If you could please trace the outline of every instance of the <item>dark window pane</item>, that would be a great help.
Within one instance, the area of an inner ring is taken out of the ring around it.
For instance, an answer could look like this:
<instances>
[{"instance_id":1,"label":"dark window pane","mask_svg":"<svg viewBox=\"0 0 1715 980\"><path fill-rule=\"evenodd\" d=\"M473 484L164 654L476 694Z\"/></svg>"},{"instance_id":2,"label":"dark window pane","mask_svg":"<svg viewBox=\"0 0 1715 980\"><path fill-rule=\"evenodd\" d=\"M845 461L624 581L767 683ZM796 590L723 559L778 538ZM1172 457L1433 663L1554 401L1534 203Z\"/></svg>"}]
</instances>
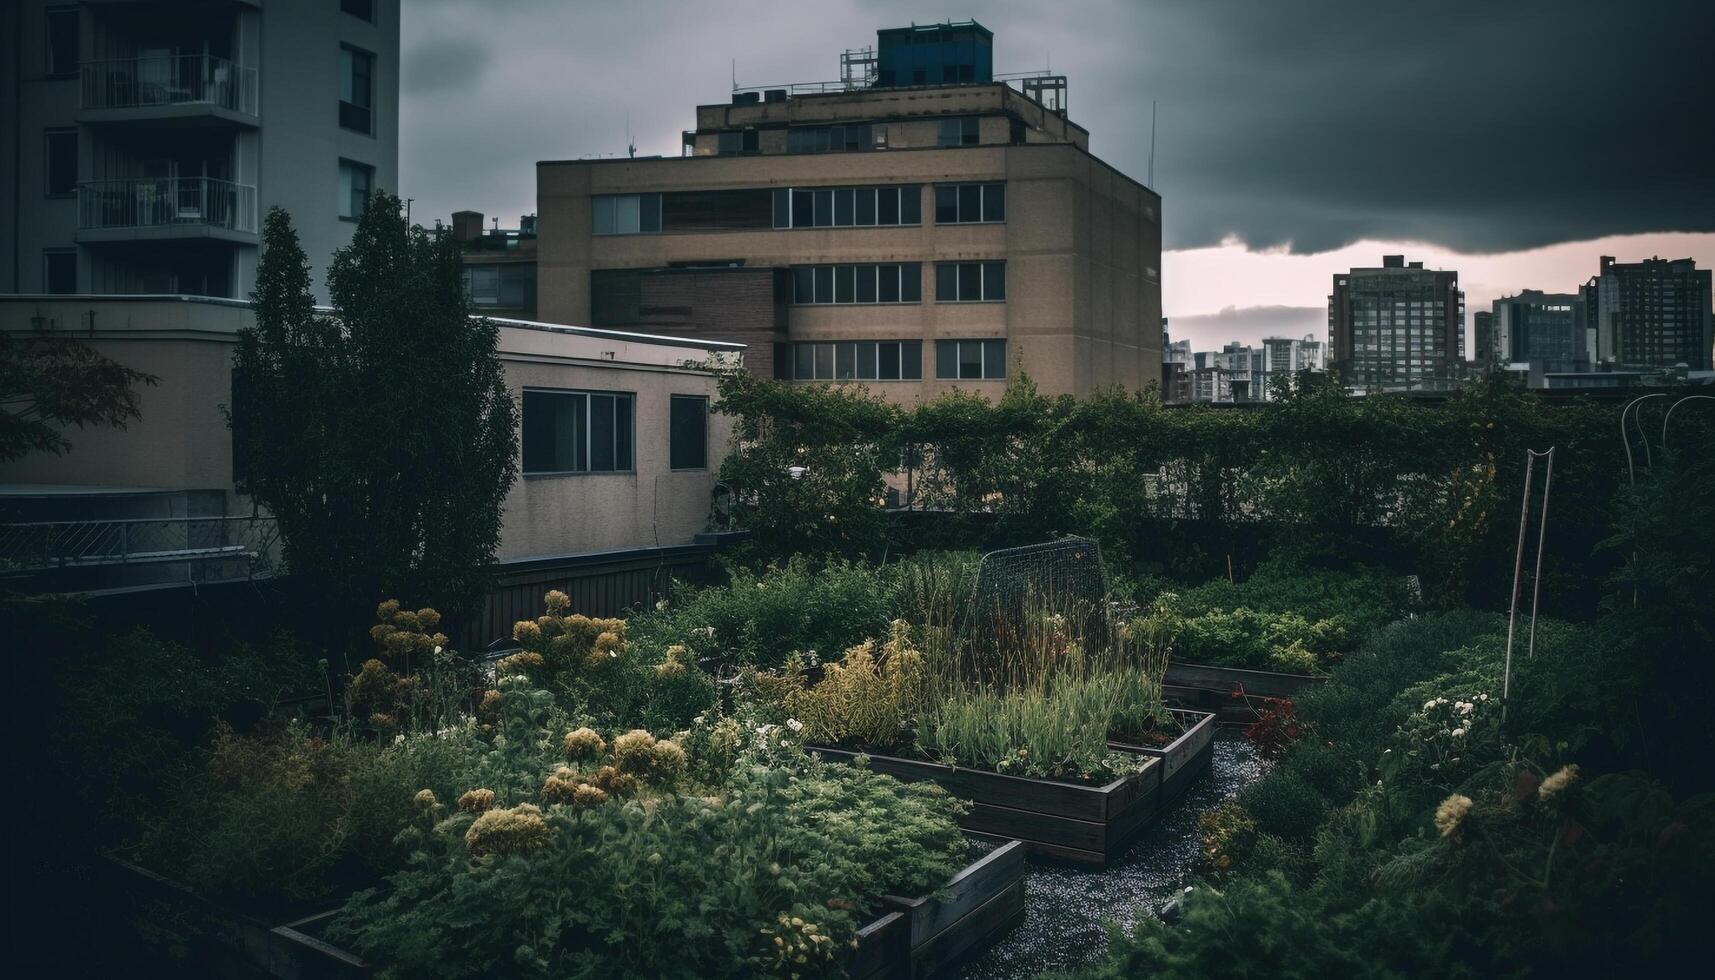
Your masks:
<instances>
[{"instance_id":1,"label":"dark window pane","mask_svg":"<svg viewBox=\"0 0 1715 980\"><path fill-rule=\"evenodd\" d=\"M976 145L979 141L979 119L975 117L965 117L960 121L962 142L965 145Z\"/></svg>"},{"instance_id":2,"label":"dark window pane","mask_svg":"<svg viewBox=\"0 0 1715 980\"><path fill-rule=\"evenodd\" d=\"M921 263L905 263L900 266L900 301L907 303L917 303L921 301Z\"/></svg>"},{"instance_id":3,"label":"dark window pane","mask_svg":"<svg viewBox=\"0 0 1715 980\"><path fill-rule=\"evenodd\" d=\"M954 341L936 341L936 377L942 379L958 378L958 343Z\"/></svg>"},{"instance_id":4,"label":"dark window pane","mask_svg":"<svg viewBox=\"0 0 1715 980\"><path fill-rule=\"evenodd\" d=\"M820 379L831 379L833 375L833 349L834 345L829 343L817 343L815 347L815 378Z\"/></svg>"},{"instance_id":5,"label":"dark window pane","mask_svg":"<svg viewBox=\"0 0 1715 980\"><path fill-rule=\"evenodd\" d=\"M834 271L832 266L815 266L815 303L834 303Z\"/></svg>"},{"instance_id":6,"label":"dark window pane","mask_svg":"<svg viewBox=\"0 0 1715 980\"><path fill-rule=\"evenodd\" d=\"M797 266L792 268L793 280L793 299L795 303L806 304L814 302L814 267L808 266Z\"/></svg>"},{"instance_id":7,"label":"dark window pane","mask_svg":"<svg viewBox=\"0 0 1715 980\"><path fill-rule=\"evenodd\" d=\"M982 220L992 222L1005 221L1005 183L990 183L983 186L983 207Z\"/></svg>"},{"instance_id":8,"label":"dark window pane","mask_svg":"<svg viewBox=\"0 0 1715 980\"><path fill-rule=\"evenodd\" d=\"M670 397L670 468L675 469L698 469L706 467L707 421L707 399L702 397L674 395Z\"/></svg>"},{"instance_id":9,"label":"dark window pane","mask_svg":"<svg viewBox=\"0 0 1715 980\"><path fill-rule=\"evenodd\" d=\"M791 345L783 343L773 343L773 350L774 354L773 377L777 380L789 380L791 376Z\"/></svg>"},{"instance_id":10,"label":"dark window pane","mask_svg":"<svg viewBox=\"0 0 1715 980\"><path fill-rule=\"evenodd\" d=\"M937 302L951 302L958 300L958 278L959 266L954 263L937 263L936 268L936 293L935 297Z\"/></svg>"},{"instance_id":11,"label":"dark window pane","mask_svg":"<svg viewBox=\"0 0 1715 980\"><path fill-rule=\"evenodd\" d=\"M982 265L978 263L959 263L957 267L958 282L957 286L958 298L963 301L981 300L982 296L981 280L982 276Z\"/></svg>"},{"instance_id":12,"label":"dark window pane","mask_svg":"<svg viewBox=\"0 0 1715 980\"><path fill-rule=\"evenodd\" d=\"M667 229L675 231L702 230L760 229L770 227L773 195L765 189L711 189L706 190L671 192L665 194L643 195L645 212L650 208L648 198L654 197L660 201L661 221Z\"/></svg>"},{"instance_id":13,"label":"dark window pane","mask_svg":"<svg viewBox=\"0 0 1715 980\"><path fill-rule=\"evenodd\" d=\"M790 228L790 191L786 189L775 189L772 193L772 217L773 227L777 229Z\"/></svg>"},{"instance_id":14,"label":"dark window pane","mask_svg":"<svg viewBox=\"0 0 1715 980\"><path fill-rule=\"evenodd\" d=\"M942 147L959 146L961 141L960 119L954 118L947 118L939 121L938 145Z\"/></svg>"},{"instance_id":15,"label":"dark window pane","mask_svg":"<svg viewBox=\"0 0 1715 980\"><path fill-rule=\"evenodd\" d=\"M722 132L717 134L717 155L738 155L742 145L742 134L737 132Z\"/></svg>"},{"instance_id":16,"label":"dark window pane","mask_svg":"<svg viewBox=\"0 0 1715 980\"><path fill-rule=\"evenodd\" d=\"M833 214L833 190L819 190L815 192L814 223L816 227L831 226Z\"/></svg>"},{"instance_id":17,"label":"dark window pane","mask_svg":"<svg viewBox=\"0 0 1715 980\"><path fill-rule=\"evenodd\" d=\"M748 154L753 154L759 152L760 140L758 131L753 129L744 130L742 144L742 152Z\"/></svg>"},{"instance_id":18,"label":"dark window pane","mask_svg":"<svg viewBox=\"0 0 1715 980\"><path fill-rule=\"evenodd\" d=\"M78 138L75 130L46 132L44 140L45 193L49 196L70 196L76 194L78 173Z\"/></svg>"},{"instance_id":19,"label":"dark window pane","mask_svg":"<svg viewBox=\"0 0 1715 980\"><path fill-rule=\"evenodd\" d=\"M809 343L799 343L795 345L795 378L799 380L808 380L814 378L814 345Z\"/></svg>"},{"instance_id":20,"label":"dark window pane","mask_svg":"<svg viewBox=\"0 0 1715 980\"><path fill-rule=\"evenodd\" d=\"M79 51L79 15L76 9L63 10L51 10L47 12L48 48L48 74L55 76L73 75L78 71Z\"/></svg>"},{"instance_id":21,"label":"dark window pane","mask_svg":"<svg viewBox=\"0 0 1715 980\"><path fill-rule=\"evenodd\" d=\"M77 292L77 264L75 251L52 251L44 254L44 292L52 294L68 294Z\"/></svg>"},{"instance_id":22,"label":"dark window pane","mask_svg":"<svg viewBox=\"0 0 1715 980\"><path fill-rule=\"evenodd\" d=\"M900 302L900 269L899 265L885 264L877 267L878 271L878 301L885 303Z\"/></svg>"},{"instance_id":23,"label":"dark window pane","mask_svg":"<svg viewBox=\"0 0 1715 980\"><path fill-rule=\"evenodd\" d=\"M983 372L985 378L996 379L1002 379L1006 378L1005 341L984 341L983 346Z\"/></svg>"},{"instance_id":24,"label":"dark window pane","mask_svg":"<svg viewBox=\"0 0 1715 980\"><path fill-rule=\"evenodd\" d=\"M982 192L981 185L974 184L958 185L958 220L962 222L976 222L981 220L981 200Z\"/></svg>"},{"instance_id":25,"label":"dark window pane","mask_svg":"<svg viewBox=\"0 0 1715 980\"><path fill-rule=\"evenodd\" d=\"M877 266L870 264L856 266L856 303L876 303L876 290Z\"/></svg>"},{"instance_id":26,"label":"dark window pane","mask_svg":"<svg viewBox=\"0 0 1715 980\"><path fill-rule=\"evenodd\" d=\"M979 342L958 342L958 378L963 379L979 379L983 377L982 355L983 345Z\"/></svg>"},{"instance_id":27,"label":"dark window pane","mask_svg":"<svg viewBox=\"0 0 1715 980\"><path fill-rule=\"evenodd\" d=\"M859 342L855 345L856 357L856 378L868 380L877 378L877 344L873 342Z\"/></svg>"},{"instance_id":28,"label":"dark window pane","mask_svg":"<svg viewBox=\"0 0 1715 980\"><path fill-rule=\"evenodd\" d=\"M851 343L840 343L835 345L835 378L843 380L856 377L855 354L855 345Z\"/></svg>"},{"instance_id":29,"label":"dark window pane","mask_svg":"<svg viewBox=\"0 0 1715 980\"><path fill-rule=\"evenodd\" d=\"M934 189L936 202L935 211L935 219L937 223L952 223L958 221L958 187L954 185L936 185Z\"/></svg>"},{"instance_id":30,"label":"dark window pane","mask_svg":"<svg viewBox=\"0 0 1715 980\"><path fill-rule=\"evenodd\" d=\"M922 376L922 357L921 342L917 341L901 343L901 378L907 380L920 380Z\"/></svg>"},{"instance_id":31,"label":"dark window pane","mask_svg":"<svg viewBox=\"0 0 1715 980\"><path fill-rule=\"evenodd\" d=\"M590 395L590 408L589 469L593 472L612 472L616 467L615 422L614 397L610 395Z\"/></svg>"},{"instance_id":32,"label":"dark window pane","mask_svg":"<svg viewBox=\"0 0 1715 980\"><path fill-rule=\"evenodd\" d=\"M616 395L614 399L614 471L630 471L633 467L632 453L633 445L632 398L628 395Z\"/></svg>"},{"instance_id":33,"label":"dark window pane","mask_svg":"<svg viewBox=\"0 0 1715 980\"><path fill-rule=\"evenodd\" d=\"M886 380L895 380L900 378L900 345L895 343L881 343L878 350L879 360L878 378Z\"/></svg>"},{"instance_id":34,"label":"dark window pane","mask_svg":"<svg viewBox=\"0 0 1715 980\"><path fill-rule=\"evenodd\" d=\"M640 213L639 222L639 230L644 233L651 233L660 232L662 225L662 195L658 193L642 194L639 200Z\"/></svg>"},{"instance_id":35,"label":"dark window pane","mask_svg":"<svg viewBox=\"0 0 1715 980\"><path fill-rule=\"evenodd\" d=\"M851 303L855 301L855 267L850 265L840 265L834 267L834 303Z\"/></svg>"},{"instance_id":36,"label":"dark window pane","mask_svg":"<svg viewBox=\"0 0 1715 980\"><path fill-rule=\"evenodd\" d=\"M899 223L903 225L915 225L921 223L921 192L920 185L907 185L899 188L900 200L900 214Z\"/></svg>"},{"instance_id":37,"label":"dark window pane","mask_svg":"<svg viewBox=\"0 0 1715 980\"><path fill-rule=\"evenodd\" d=\"M983 299L991 301L1004 301L1006 297L1006 264L1002 262L990 262L982 264L983 272Z\"/></svg>"},{"instance_id":38,"label":"dark window pane","mask_svg":"<svg viewBox=\"0 0 1715 980\"><path fill-rule=\"evenodd\" d=\"M615 233L615 206L613 196L595 196L592 200L592 223L593 233L599 235L609 235Z\"/></svg>"},{"instance_id":39,"label":"dark window pane","mask_svg":"<svg viewBox=\"0 0 1715 980\"><path fill-rule=\"evenodd\" d=\"M899 188L878 188L878 224L885 225L894 225L899 224Z\"/></svg>"},{"instance_id":40,"label":"dark window pane","mask_svg":"<svg viewBox=\"0 0 1715 980\"><path fill-rule=\"evenodd\" d=\"M851 226L854 222L854 191L848 187L834 190L834 225L839 226Z\"/></svg>"},{"instance_id":41,"label":"dark window pane","mask_svg":"<svg viewBox=\"0 0 1715 980\"><path fill-rule=\"evenodd\" d=\"M876 188L858 188L855 193L855 224L861 226L867 226L876 224Z\"/></svg>"},{"instance_id":42,"label":"dark window pane","mask_svg":"<svg viewBox=\"0 0 1715 980\"><path fill-rule=\"evenodd\" d=\"M793 216L792 227L813 227L813 192L808 190L793 190L792 195Z\"/></svg>"},{"instance_id":43,"label":"dark window pane","mask_svg":"<svg viewBox=\"0 0 1715 980\"><path fill-rule=\"evenodd\" d=\"M523 471L527 473L573 472L583 470L585 418L588 397L582 394L525 390L523 397L522 441Z\"/></svg>"}]
</instances>

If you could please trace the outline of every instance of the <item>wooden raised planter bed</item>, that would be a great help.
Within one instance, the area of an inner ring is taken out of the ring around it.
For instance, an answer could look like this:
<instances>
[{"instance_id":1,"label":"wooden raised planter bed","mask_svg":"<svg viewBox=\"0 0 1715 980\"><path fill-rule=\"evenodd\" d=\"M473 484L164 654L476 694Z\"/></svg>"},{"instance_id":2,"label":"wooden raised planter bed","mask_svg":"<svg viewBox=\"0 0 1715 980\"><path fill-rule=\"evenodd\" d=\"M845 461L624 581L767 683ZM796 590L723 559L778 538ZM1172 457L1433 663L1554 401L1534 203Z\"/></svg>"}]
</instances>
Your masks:
<instances>
[{"instance_id":1,"label":"wooden raised planter bed","mask_svg":"<svg viewBox=\"0 0 1715 980\"><path fill-rule=\"evenodd\" d=\"M1003 775L983 770L953 767L940 763L855 752L838 748L810 745L805 747L829 760L850 763L860 755L867 755L870 769L907 781L932 781L973 806L960 825L976 836L996 841L1021 840L1032 853L1099 867L1118 857L1128 842L1157 813L1162 765L1155 753L1137 753L1146 757L1143 769L1100 786Z\"/></svg>"},{"instance_id":2,"label":"wooden raised planter bed","mask_svg":"<svg viewBox=\"0 0 1715 980\"><path fill-rule=\"evenodd\" d=\"M1174 662L1169 664L1163 682L1163 696L1175 703L1215 714L1221 724L1250 724L1258 718L1255 709L1245 697L1235 696L1240 692L1251 698L1292 698L1305 688L1318 685L1327 679L1324 675L1304 675Z\"/></svg>"},{"instance_id":3,"label":"wooden raised planter bed","mask_svg":"<svg viewBox=\"0 0 1715 980\"><path fill-rule=\"evenodd\" d=\"M228 980L367 980L373 971L361 958L321 938L339 910L329 910L274 926L259 917L227 908L143 867L112 855L106 857L116 891L129 901L126 911L162 922L182 935L189 968L201 975ZM1024 911L1024 845L1014 840L995 849L954 875L936 895L913 898L883 896L881 915L857 931L858 945L846 967L852 980L910 980L923 977L967 954L987 946L1022 918Z\"/></svg>"},{"instance_id":4,"label":"wooden raised planter bed","mask_svg":"<svg viewBox=\"0 0 1715 980\"><path fill-rule=\"evenodd\" d=\"M1165 747L1156 748L1131 745L1121 741L1109 741L1112 748L1156 757L1160 760L1161 770L1158 808L1164 808L1182 797L1193 781L1210 767L1213 755L1213 737L1217 719L1215 714L1173 708L1171 712L1183 727L1183 732Z\"/></svg>"}]
</instances>

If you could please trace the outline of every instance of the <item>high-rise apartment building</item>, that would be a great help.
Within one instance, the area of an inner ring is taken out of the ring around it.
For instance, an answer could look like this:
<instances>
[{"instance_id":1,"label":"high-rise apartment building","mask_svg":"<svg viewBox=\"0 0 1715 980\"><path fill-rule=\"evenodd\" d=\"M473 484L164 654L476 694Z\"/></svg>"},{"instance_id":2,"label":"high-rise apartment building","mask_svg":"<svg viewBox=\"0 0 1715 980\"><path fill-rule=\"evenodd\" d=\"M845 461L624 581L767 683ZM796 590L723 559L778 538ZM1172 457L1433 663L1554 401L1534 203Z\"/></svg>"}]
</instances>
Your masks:
<instances>
[{"instance_id":1,"label":"high-rise apartment building","mask_svg":"<svg viewBox=\"0 0 1715 980\"><path fill-rule=\"evenodd\" d=\"M275 204L289 210L312 268L313 290L325 301L323 277L332 250L347 243L365 194L374 188L397 188L399 0L211 0L197 3L10 0L0 38L0 102L15 110L0 131L0 185L11 220L0 226L0 289L17 293L173 293L244 299L253 287L262 215Z\"/></svg>"},{"instance_id":2,"label":"high-rise apartment building","mask_svg":"<svg viewBox=\"0 0 1715 980\"><path fill-rule=\"evenodd\" d=\"M1715 335L1712 331L1711 270L1697 270L1694 259L1665 260L1653 257L1636 263L1620 263L1605 255L1600 259L1600 272L1579 290L1585 313L1585 328L1594 333L1595 361L1627 367L1670 367L1682 363L1692 370L1711 370Z\"/></svg>"},{"instance_id":3,"label":"high-rise apartment building","mask_svg":"<svg viewBox=\"0 0 1715 980\"><path fill-rule=\"evenodd\" d=\"M747 343L750 370L785 380L855 381L894 401L911 401L954 388L997 394L1022 370L1046 392L1086 392L1105 384L1137 389L1160 378L1160 196L1089 153L1087 132L1066 117L1064 76L1034 75L1012 85L993 78L991 32L968 22L880 31L876 48L846 52L840 81L735 92L730 102L699 106L681 157L544 162L539 165L538 310L543 319Z\"/></svg>"},{"instance_id":4,"label":"high-rise apartment building","mask_svg":"<svg viewBox=\"0 0 1715 980\"><path fill-rule=\"evenodd\" d=\"M1276 378L1296 378L1301 372L1327 370L1326 344L1311 334L1300 338L1271 337L1263 339L1260 349L1262 376L1261 393L1265 400L1272 400L1272 386Z\"/></svg>"},{"instance_id":5,"label":"high-rise apartment building","mask_svg":"<svg viewBox=\"0 0 1715 980\"><path fill-rule=\"evenodd\" d=\"M1478 358L1505 365L1529 364L1539 371L1564 372L1588 369L1590 353L1579 308L1579 296L1572 294L1550 294L1527 289L1517 295L1494 299L1486 328L1488 348L1478 350Z\"/></svg>"},{"instance_id":6,"label":"high-rise apartment building","mask_svg":"<svg viewBox=\"0 0 1715 980\"><path fill-rule=\"evenodd\" d=\"M1358 268L1333 275L1333 292L1329 298L1329 330L1333 364L1347 385L1354 387L1414 387L1454 377L1463 354L1463 293L1459 290L1457 271L1425 270L1421 262L1407 263L1402 255L1384 256L1382 267Z\"/></svg>"}]
</instances>

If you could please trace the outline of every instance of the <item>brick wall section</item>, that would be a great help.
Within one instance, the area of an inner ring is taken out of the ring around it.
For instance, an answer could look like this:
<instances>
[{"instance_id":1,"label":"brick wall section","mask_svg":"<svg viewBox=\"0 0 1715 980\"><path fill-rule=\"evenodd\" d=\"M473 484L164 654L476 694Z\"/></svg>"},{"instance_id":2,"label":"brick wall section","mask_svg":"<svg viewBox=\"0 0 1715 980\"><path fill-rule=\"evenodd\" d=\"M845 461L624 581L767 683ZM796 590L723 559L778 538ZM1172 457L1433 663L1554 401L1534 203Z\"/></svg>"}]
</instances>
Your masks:
<instances>
[{"instance_id":1,"label":"brick wall section","mask_svg":"<svg viewBox=\"0 0 1715 980\"><path fill-rule=\"evenodd\" d=\"M769 268L741 268L733 269L621 269L591 270L592 326L747 344L743 359L750 372L759 377L772 377L774 368L774 342L786 340L786 307L777 300L776 270Z\"/></svg>"}]
</instances>

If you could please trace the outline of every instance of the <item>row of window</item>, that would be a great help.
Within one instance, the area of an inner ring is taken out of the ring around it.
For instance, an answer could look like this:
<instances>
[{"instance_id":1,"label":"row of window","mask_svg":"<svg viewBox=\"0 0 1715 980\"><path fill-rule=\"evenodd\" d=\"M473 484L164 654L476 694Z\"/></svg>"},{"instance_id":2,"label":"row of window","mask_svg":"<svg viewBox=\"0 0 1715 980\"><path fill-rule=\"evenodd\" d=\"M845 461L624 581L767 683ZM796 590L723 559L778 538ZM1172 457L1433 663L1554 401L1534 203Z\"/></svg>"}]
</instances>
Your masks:
<instances>
[{"instance_id":1,"label":"row of window","mask_svg":"<svg viewBox=\"0 0 1715 980\"><path fill-rule=\"evenodd\" d=\"M918 341L830 341L775 344L775 377L784 380L920 380L922 376L922 343ZM935 342L935 378L942 380L990 380L1006 378L1006 341L990 340L939 340Z\"/></svg>"},{"instance_id":2,"label":"row of window","mask_svg":"<svg viewBox=\"0 0 1715 980\"><path fill-rule=\"evenodd\" d=\"M522 409L522 471L528 475L616 472L634 471L635 394L630 392L524 389ZM674 394L670 396L668 431L670 468L679 470L707 468L707 397Z\"/></svg>"},{"instance_id":3,"label":"row of window","mask_svg":"<svg viewBox=\"0 0 1715 980\"><path fill-rule=\"evenodd\" d=\"M711 190L592 196L592 233L598 235L653 234L664 230L677 231L835 227L909 226L922 224L922 184L879 186ZM1006 221L1005 182L934 184L936 224L998 223Z\"/></svg>"},{"instance_id":4,"label":"row of window","mask_svg":"<svg viewBox=\"0 0 1715 980\"><path fill-rule=\"evenodd\" d=\"M896 303L916 303L921 301L921 263L792 266L792 302L801 305ZM1002 302L1006 300L1006 261L935 263L935 302Z\"/></svg>"},{"instance_id":5,"label":"row of window","mask_svg":"<svg viewBox=\"0 0 1715 980\"><path fill-rule=\"evenodd\" d=\"M885 127L879 131L869 123L855 124L790 127L787 132L787 153L852 152L872 149L886 146ZM938 122L937 145L941 147L954 147L980 144L979 118L974 116L941 118ZM759 152L759 140L756 129L719 133L717 151L724 156Z\"/></svg>"}]
</instances>

